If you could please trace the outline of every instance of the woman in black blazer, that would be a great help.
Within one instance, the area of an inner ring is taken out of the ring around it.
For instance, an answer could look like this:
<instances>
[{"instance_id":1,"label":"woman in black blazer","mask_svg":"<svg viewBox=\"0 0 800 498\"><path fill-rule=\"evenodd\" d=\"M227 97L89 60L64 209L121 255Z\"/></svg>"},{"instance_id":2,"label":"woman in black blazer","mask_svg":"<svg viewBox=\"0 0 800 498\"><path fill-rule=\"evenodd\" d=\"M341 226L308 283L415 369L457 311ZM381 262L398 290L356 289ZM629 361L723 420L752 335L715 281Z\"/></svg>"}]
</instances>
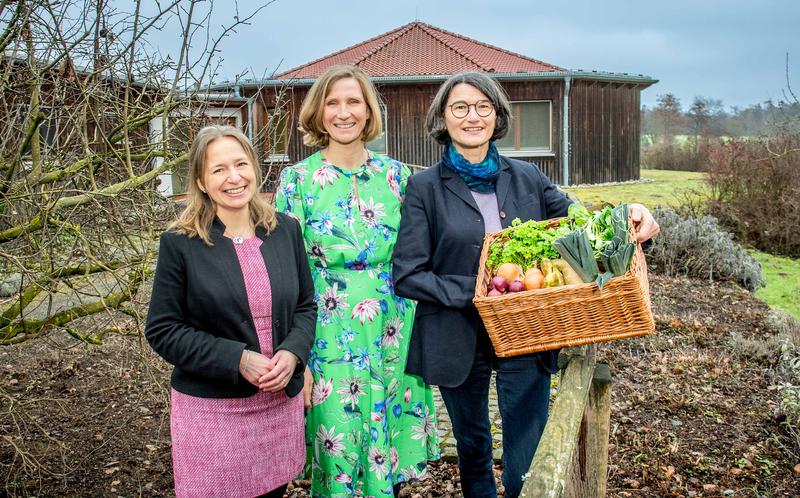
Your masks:
<instances>
[{"instance_id":1,"label":"woman in black blazer","mask_svg":"<svg viewBox=\"0 0 800 498\"><path fill-rule=\"evenodd\" d=\"M288 216L278 213L257 194L261 179L254 149L242 133L229 126L212 126L201 129L190 150L187 206L174 226L162 235L145 335L155 351L174 366L171 381L171 429L176 496L282 496L289 480L301 471L305 458L303 404L303 373L314 336L316 313L313 287L299 225Z\"/></svg>"},{"instance_id":2,"label":"woman in black blazer","mask_svg":"<svg viewBox=\"0 0 800 498\"><path fill-rule=\"evenodd\" d=\"M499 409L503 427L503 481L506 497L517 497L521 490L523 474L527 472L547 418L551 374L556 371L558 351L498 359L472 300L484 233L508 227L513 219L542 220L566 215L570 202L535 165L499 155L493 142L508 133L511 117L510 106L500 86L484 73L459 73L446 80L434 98L427 116L428 133L444 146L442 161L409 178L393 260L394 285L397 295L418 301L407 361L407 372L421 376L426 383L438 385L451 420L457 444L462 492L466 498L497 496L492 466L492 440L488 410L488 393L491 374L495 370ZM642 205L633 205L631 210L638 223L638 235L643 241L658 233L658 226Z\"/></svg>"}]
</instances>

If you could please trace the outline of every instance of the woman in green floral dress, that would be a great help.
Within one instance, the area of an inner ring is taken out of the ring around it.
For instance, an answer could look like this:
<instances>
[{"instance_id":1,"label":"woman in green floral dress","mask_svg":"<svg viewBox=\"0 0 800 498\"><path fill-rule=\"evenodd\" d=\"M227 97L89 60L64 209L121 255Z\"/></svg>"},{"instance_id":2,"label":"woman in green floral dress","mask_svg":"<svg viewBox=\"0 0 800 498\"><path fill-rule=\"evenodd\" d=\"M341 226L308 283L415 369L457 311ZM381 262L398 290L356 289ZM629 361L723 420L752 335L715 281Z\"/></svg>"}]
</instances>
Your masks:
<instances>
[{"instance_id":1,"label":"woman in green floral dress","mask_svg":"<svg viewBox=\"0 0 800 498\"><path fill-rule=\"evenodd\" d=\"M395 295L391 275L391 258L400 219L400 211L409 170L399 162L367 150L364 144L382 133L380 110L374 87L362 71L352 66L333 66L316 81L302 105L300 121L305 143L324 149L282 172L275 207L298 219L302 225L319 307L316 338L307 367L307 386L314 384L306 393L308 412L306 436L313 497L396 496L401 482L425 477L427 462L439 458L432 391L418 377L404 374L415 303Z\"/></svg>"}]
</instances>

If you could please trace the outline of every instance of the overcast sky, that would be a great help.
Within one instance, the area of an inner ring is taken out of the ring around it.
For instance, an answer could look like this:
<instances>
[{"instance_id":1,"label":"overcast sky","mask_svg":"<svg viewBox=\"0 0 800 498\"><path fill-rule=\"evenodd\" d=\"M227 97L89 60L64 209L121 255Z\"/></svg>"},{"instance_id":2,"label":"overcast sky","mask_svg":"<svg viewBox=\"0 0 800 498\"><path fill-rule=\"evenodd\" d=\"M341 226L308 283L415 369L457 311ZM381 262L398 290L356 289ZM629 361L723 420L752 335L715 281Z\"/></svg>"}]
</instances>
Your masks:
<instances>
[{"instance_id":1,"label":"overcast sky","mask_svg":"<svg viewBox=\"0 0 800 498\"><path fill-rule=\"evenodd\" d=\"M572 0L568 2L544 2L513 0L402 0L396 1L277 0L256 15L251 26L245 26L221 45L224 60L221 79L229 79L251 67L256 77L289 69L416 20L565 68L643 74L660 81L642 93L642 104L653 105L660 94L675 93L686 109L696 95L721 99L725 106L746 106L770 99L782 100L786 89L786 53L790 61L790 80L796 93L800 92L800 0L671 0L667 2L620 0ZM230 1L217 0L211 26L228 22L226 8ZM253 0L239 0L242 12L265 3ZM162 35L175 39L166 27Z\"/></svg>"}]
</instances>

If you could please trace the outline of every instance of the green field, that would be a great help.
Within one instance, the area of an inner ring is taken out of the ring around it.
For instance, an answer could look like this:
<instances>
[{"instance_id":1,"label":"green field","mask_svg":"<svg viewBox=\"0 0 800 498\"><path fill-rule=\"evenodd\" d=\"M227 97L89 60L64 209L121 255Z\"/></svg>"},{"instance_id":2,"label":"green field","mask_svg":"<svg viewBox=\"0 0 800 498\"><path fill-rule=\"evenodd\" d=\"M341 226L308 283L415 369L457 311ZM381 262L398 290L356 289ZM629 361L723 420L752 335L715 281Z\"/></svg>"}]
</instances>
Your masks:
<instances>
[{"instance_id":1,"label":"green field","mask_svg":"<svg viewBox=\"0 0 800 498\"><path fill-rule=\"evenodd\" d=\"M641 170L641 181L609 185L569 187L565 189L575 195L585 204L593 204L601 202L609 202L615 204L622 202L638 202L647 206L652 209L657 206L672 207L684 204L689 200L697 197L692 193L704 189L704 173L660 170Z\"/></svg>"},{"instance_id":2,"label":"green field","mask_svg":"<svg viewBox=\"0 0 800 498\"><path fill-rule=\"evenodd\" d=\"M616 204L622 202L638 202L652 209L657 206L673 207L687 203L696 198L692 193L703 189L703 173L657 170L641 170L641 182L597 186L573 187L564 189L576 196L585 204L594 204L600 202L608 202ZM800 319L800 260L796 259L778 257L757 251L750 252L761 263L766 283L766 287L757 291L756 295L771 306L782 309Z\"/></svg>"},{"instance_id":3,"label":"green field","mask_svg":"<svg viewBox=\"0 0 800 498\"><path fill-rule=\"evenodd\" d=\"M751 251L752 255L761 263L764 275L767 283L766 287L757 291L756 296L772 306L788 312L800 320L800 259L795 259L780 257L757 251Z\"/></svg>"}]
</instances>

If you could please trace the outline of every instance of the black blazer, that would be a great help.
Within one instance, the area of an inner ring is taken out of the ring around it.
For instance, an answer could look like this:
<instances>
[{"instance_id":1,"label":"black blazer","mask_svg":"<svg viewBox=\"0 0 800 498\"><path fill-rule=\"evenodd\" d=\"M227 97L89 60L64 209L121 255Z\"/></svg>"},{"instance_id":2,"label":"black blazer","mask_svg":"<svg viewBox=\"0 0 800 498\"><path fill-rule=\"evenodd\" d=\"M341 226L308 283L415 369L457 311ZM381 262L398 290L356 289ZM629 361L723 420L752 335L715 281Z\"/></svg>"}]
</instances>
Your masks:
<instances>
[{"instance_id":1,"label":"black blazer","mask_svg":"<svg viewBox=\"0 0 800 498\"><path fill-rule=\"evenodd\" d=\"M477 310L472 303L481 248L485 232L483 218L466 184L461 177L440 163L409 177L398 236L393 255L393 275L395 291L398 295L418 301L409 350L406 371L422 377L426 383L448 387L458 386L465 380L472 366L479 334L487 335ZM502 227L508 227L514 218L542 220L566 215L569 201L534 164L500 156L501 170L496 183L496 192ZM535 354L544 367L552 373L557 369L557 351Z\"/></svg>"},{"instance_id":2,"label":"black blazer","mask_svg":"<svg viewBox=\"0 0 800 498\"><path fill-rule=\"evenodd\" d=\"M257 388L245 380L239 373L240 358L244 349L260 352L258 337L249 307L243 275L231 239L223 236L225 226L216 218L210 232L214 246L209 247L197 237L192 238L169 231L161 235L159 255L145 330L145 336L155 351L175 367L172 372L171 385L175 390L194 396L209 398L228 398L247 397L257 393ZM302 391L304 369L314 338L316 322L316 307L313 285L298 222L278 212L278 225L269 235L260 226L255 233L262 240L261 251L270 277L272 297L273 351L288 350L299 358L296 371L284 390L289 397Z\"/></svg>"}]
</instances>

